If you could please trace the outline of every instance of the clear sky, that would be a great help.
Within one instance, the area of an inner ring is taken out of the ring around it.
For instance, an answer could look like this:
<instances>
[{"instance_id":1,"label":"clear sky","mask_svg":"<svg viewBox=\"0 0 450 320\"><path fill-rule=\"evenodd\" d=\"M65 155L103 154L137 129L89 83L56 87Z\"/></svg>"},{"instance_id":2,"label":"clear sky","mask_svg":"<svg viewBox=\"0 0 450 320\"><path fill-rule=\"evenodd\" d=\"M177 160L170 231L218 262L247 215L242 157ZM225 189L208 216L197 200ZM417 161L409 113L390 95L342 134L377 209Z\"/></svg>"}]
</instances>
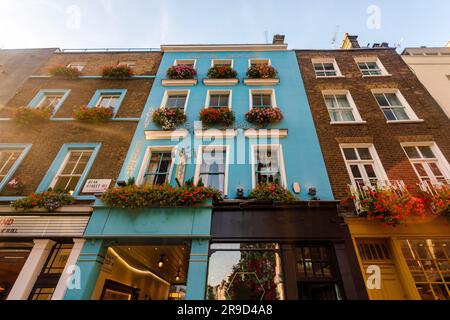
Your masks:
<instances>
[{"instance_id":1,"label":"clear sky","mask_svg":"<svg viewBox=\"0 0 450 320\"><path fill-rule=\"evenodd\" d=\"M384 41L404 47L425 46L443 46L450 38L450 0L224 0L220 1L214 0L0 0L0 48L53 47L66 48L141 47L156 48L163 44L214 43L264 43L277 33L285 34L290 48L332 48L333 36L337 34L335 46L338 47L345 31L359 36L360 45Z\"/></svg>"}]
</instances>

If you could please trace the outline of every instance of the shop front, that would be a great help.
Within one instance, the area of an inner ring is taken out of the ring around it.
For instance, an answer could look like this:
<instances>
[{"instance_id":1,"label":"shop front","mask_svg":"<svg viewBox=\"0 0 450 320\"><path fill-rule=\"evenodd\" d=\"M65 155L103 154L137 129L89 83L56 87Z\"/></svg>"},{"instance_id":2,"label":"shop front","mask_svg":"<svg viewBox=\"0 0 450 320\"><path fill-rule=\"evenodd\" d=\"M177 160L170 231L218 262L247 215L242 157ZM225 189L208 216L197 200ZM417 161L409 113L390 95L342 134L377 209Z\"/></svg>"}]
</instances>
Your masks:
<instances>
[{"instance_id":1,"label":"shop front","mask_svg":"<svg viewBox=\"0 0 450 320\"><path fill-rule=\"evenodd\" d=\"M65 300L181 300L185 299L200 300L204 299L210 235L212 205L208 203L200 207L172 207L168 208L156 207L141 209L121 209L105 207L99 199L85 233L86 242L77 263L81 274L79 286L67 291Z\"/></svg>"},{"instance_id":2,"label":"shop front","mask_svg":"<svg viewBox=\"0 0 450 320\"><path fill-rule=\"evenodd\" d=\"M206 298L212 300L320 300L367 299L363 281L347 227L338 216L336 202L326 201L300 202L290 205L259 204L254 202L226 201L214 207L213 213Z\"/></svg>"},{"instance_id":3,"label":"shop front","mask_svg":"<svg viewBox=\"0 0 450 320\"><path fill-rule=\"evenodd\" d=\"M12 212L9 207L0 208L0 300L59 300L63 298L67 287L67 282L84 242L82 237L91 212L91 207L80 207L74 208L66 207L60 208L54 213L50 213L40 210L24 213Z\"/></svg>"},{"instance_id":4,"label":"shop front","mask_svg":"<svg viewBox=\"0 0 450 320\"><path fill-rule=\"evenodd\" d=\"M405 223L394 227L387 227L367 218L353 217L346 218L356 250L361 271L367 279L373 275L374 266L379 273L380 279L379 283L371 281L366 281L368 294L371 300L450 300L450 225L445 218L437 216L420 217L408 218Z\"/></svg>"}]
</instances>

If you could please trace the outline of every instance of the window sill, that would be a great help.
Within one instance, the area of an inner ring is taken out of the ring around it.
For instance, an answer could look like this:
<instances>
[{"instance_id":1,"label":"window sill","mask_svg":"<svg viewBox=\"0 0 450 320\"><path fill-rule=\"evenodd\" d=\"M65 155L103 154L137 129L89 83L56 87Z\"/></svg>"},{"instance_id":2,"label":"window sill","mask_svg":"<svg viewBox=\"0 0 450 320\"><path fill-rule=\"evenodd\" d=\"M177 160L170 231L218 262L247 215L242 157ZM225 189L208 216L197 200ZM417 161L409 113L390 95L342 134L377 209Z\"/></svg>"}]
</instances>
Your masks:
<instances>
[{"instance_id":1,"label":"window sill","mask_svg":"<svg viewBox=\"0 0 450 320\"><path fill-rule=\"evenodd\" d=\"M161 82L162 86L193 86L197 85L197 79L162 79Z\"/></svg>"},{"instance_id":2,"label":"window sill","mask_svg":"<svg viewBox=\"0 0 450 320\"><path fill-rule=\"evenodd\" d=\"M250 86L264 86L275 85L279 84L280 80L280 79L277 78L273 79L260 79L246 78L248 79L244 79L244 84Z\"/></svg>"},{"instance_id":3,"label":"window sill","mask_svg":"<svg viewBox=\"0 0 450 320\"><path fill-rule=\"evenodd\" d=\"M214 79L206 78L204 79L203 80L203 84L206 86L234 86L238 84L239 83L239 79L235 78L227 79Z\"/></svg>"},{"instance_id":4,"label":"window sill","mask_svg":"<svg viewBox=\"0 0 450 320\"><path fill-rule=\"evenodd\" d=\"M356 125L365 124L368 122L364 121L330 121L330 124L333 125Z\"/></svg>"},{"instance_id":5,"label":"window sill","mask_svg":"<svg viewBox=\"0 0 450 320\"><path fill-rule=\"evenodd\" d=\"M379 75L362 75L363 78L369 78L384 77L390 77L393 75L391 74L383 74Z\"/></svg>"},{"instance_id":6,"label":"window sill","mask_svg":"<svg viewBox=\"0 0 450 320\"><path fill-rule=\"evenodd\" d=\"M399 124L416 123L420 123L424 122L424 119L418 119L416 120L387 120L386 123L390 124L394 124L399 123Z\"/></svg>"},{"instance_id":7,"label":"window sill","mask_svg":"<svg viewBox=\"0 0 450 320\"><path fill-rule=\"evenodd\" d=\"M189 132L185 129L177 129L175 130L145 130L146 141L147 140L179 140L184 138L188 136Z\"/></svg>"},{"instance_id":8,"label":"window sill","mask_svg":"<svg viewBox=\"0 0 450 320\"><path fill-rule=\"evenodd\" d=\"M342 75L339 75L335 76L316 76L316 79L321 79L336 78L345 78L347 77Z\"/></svg>"}]
</instances>

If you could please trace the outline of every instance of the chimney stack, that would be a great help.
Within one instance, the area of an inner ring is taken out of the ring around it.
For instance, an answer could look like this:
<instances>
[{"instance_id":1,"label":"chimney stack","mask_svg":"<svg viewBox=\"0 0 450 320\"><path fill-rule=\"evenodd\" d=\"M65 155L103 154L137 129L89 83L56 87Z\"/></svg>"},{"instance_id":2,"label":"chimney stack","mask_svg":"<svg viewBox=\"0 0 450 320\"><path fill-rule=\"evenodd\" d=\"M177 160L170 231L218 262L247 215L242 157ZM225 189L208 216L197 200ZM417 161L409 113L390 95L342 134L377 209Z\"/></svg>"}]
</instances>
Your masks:
<instances>
[{"instance_id":1,"label":"chimney stack","mask_svg":"<svg viewBox=\"0 0 450 320\"><path fill-rule=\"evenodd\" d=\"M286 43L284 43L285 39L285 35L284 35L277 34L273 36L273 44L276 45L282 45Z\"/></svg>"},{"instance_id":2,"label":"chimney stack","mask_svg":"<svg viewBox=\"0 0 450 320\"><path fill-rule=\"evenodd\" d=\"M386 42L382 42L381 44L379 43L374 43L372 47L373 48L389 48L389 44Z\"/></svg>"},{"instance_id":3,"label":"chimney stack","mask_svg":"<svg viewBox=\"0 0 450 320\"><path fill-rule=\"evenodd\" d=\"M360 46L357 40L358 36L352 35L354 36L347 34L349 33L345 33L343 41L342 40L340 49L345 49L360 48Z\"/></svg>"}]
</instances>

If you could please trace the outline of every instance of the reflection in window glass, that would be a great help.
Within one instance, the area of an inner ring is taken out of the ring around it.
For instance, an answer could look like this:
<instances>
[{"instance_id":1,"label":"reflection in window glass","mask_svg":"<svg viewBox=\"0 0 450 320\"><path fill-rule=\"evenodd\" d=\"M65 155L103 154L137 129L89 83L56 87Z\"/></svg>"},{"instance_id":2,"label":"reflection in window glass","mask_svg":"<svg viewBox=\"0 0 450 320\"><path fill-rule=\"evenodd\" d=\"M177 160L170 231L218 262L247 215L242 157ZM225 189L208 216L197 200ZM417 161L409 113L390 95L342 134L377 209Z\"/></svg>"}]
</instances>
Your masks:
<instances>
[{"instance_id":1,"label":"reflection in window glass","mask_svg":"<svg viewBox=\"0 0 450 320\"><path fill-rule=\"evenodd\" d=\"M282 267L277 244L272 244L256 243L254 244L244 243L236 244L215 244L211 245L211 249L212 253L209 261L209 267L207 291L207 300L284 300L284 291L281 274Z\"/></svg>"},{"instance_id":2,"label":"reflection in window glass","mask_svg":"<svg viewBox=\"0 0 450 320\"><path fill-rule=\"evenodd\" d=\"M450 300L450 240L419 239L417 240L401 240L401 248L406 262L416 284L416 287L420 295L423 300Z\"/></svg>"}]
</instances>

